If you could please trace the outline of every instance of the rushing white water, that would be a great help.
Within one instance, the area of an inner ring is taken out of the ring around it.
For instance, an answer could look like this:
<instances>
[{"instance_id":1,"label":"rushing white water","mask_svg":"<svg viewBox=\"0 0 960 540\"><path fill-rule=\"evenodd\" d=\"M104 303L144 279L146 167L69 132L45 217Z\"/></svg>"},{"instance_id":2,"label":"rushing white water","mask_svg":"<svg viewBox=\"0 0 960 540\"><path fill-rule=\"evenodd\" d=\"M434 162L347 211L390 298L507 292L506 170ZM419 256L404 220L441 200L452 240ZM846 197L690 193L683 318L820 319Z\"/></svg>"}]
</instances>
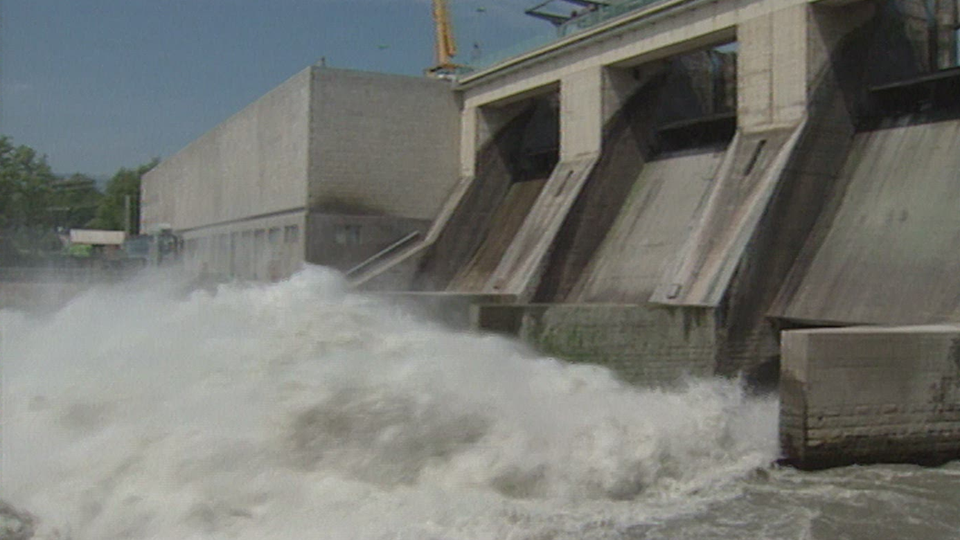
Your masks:
<instances>
[{"instance_id":1,"label":"rushing white water","mask_svg":"<svg viewBox=\"0 0 960 540\"><path fill-rule=\"evenodd\" d=\"M108 539L490 538L609 538L695 512L742 494L744 478L776 458L776 403L747 397L735 381L697 380L673 391L640 390L621 383L604 369L543 358L504 338L452 332L366 296L348 293L337 274L311 267L285 282L267 286L221 286L217 291L184 293L175 280L155 278L89 292L55 314L38 319L0 311L4 384L2 498L40 517L40 538Z\"/></svg>"}]
</instances>

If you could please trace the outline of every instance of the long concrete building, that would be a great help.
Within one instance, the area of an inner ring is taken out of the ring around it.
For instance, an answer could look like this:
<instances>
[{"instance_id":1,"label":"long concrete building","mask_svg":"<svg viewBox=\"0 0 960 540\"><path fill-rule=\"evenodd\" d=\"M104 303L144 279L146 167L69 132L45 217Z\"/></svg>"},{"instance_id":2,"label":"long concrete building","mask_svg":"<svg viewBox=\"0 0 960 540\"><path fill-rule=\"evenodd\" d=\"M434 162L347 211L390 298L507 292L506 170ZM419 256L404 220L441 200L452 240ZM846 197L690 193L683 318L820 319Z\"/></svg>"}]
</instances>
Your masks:
<instances>
[{"instance_id":1,"label":"long concrete building","mask_svg":"<svg viewBox=\"0 0 960 540\"><path fill-rule=\"evenodd\" d=\"M193 272L247 279L274 280L288 276L306 261L347 270L403 236L425 232L456 178L459 128L457 98L443 81L340 70L310 66L160 164L143 178L141 230L171 229L184 240L184 264Z\"/></svg>"},{"instance_id":2,"label":"long concrete building","mask_svg":"<svg viewBox=\"0 0 960 540\"><path fill-rule=\"evenodd\" d=\"M155 169L144 181L143 227L167 224L186 241L186 264L193 269L259 279L283 278L302 261L339 267L360 287L464 306L474 326L510 333L565 359L606 364L634 383L661 385L687 375L743 374L760 384L780 380L781 331L841 326L960 324L960 69L958 65L959 8L957 0L627 0L602 8L558 39L448 82L310 67ZM794 366L784 370L784 424L800 430L789 439L807 441L807 372ZM794 349L804 366L819 365Z\"/></svg>"}]
</instances>

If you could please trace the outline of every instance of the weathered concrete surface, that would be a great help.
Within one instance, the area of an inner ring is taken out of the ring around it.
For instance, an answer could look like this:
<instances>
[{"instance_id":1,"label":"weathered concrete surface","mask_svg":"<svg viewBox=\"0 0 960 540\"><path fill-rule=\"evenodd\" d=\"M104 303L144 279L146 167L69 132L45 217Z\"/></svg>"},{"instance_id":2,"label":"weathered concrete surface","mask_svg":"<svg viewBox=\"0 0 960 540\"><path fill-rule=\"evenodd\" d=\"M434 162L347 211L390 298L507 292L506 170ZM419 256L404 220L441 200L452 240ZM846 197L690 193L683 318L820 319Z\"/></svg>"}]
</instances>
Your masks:
<instances>
[{"instance_id":1,"label":"weathered concrete surface","mask_svg":"<svg viewBox=\"0 0 960 540\"><path fill-rule=\"evenodd\" d=\"M535 305L477 305L474 318L477 328L516 335L541 352L564 360L602 365L611 369L626 381L644 386L666 386L674 384L688 376L710 376L714 374L716 325L712 308L676 308L644 305L604 304L577 305L563 304Z\"/></svg>"},{"instance_id":2,"label":"weathered concrete surface","mask_svg":"<svg viewBox=\"0 0 960 540\"><path fill-rule=\"evenodd\" d=\"M431 227L430 237L418 251L417 260L418 268L410 288L417 290L445 290L450 282L475 254L486 237L498 208L505 199L516 176L514 157L521 145L526 127L534 113L534 107L526 106L509 119L490 140L481 153L476 177L464 177ZM385 264L384 268L408 260L413 254L405 254L397 257L395 262Z\"/></svg>"},{"instance_id":3,"label":"weathered concrete surface","mask_svg":"<svg viewBox=\"0 0 960 540\"><path fill-rule=\"evenodd\" d=\"M287 212L178 231L184 241L181 262L184 269L189 273L196 275L218 276L224 279L276 280L290 275L299 269L304 261L304 232L306 213L301 211Z\"/></svg>"},{"instance_id":4,"label":"weathered concrete surface","mask_svg":"<svg viewBox=\"0 0 960 540\"><path fill-rule=\"evenodd\" d=\"M421 236L425 235L430 225L429 220L396 217L392 216L329 214L318 212L312 212L307 215L305 255L307 262L333 268L343 272L347 272L412 233L417 233Z\"/></svg>"},{"instance_id":5,"label":"weathered concrete surface","mask_svg":"<svg viewBox=\"0 0 960 540\"><path fill-rule=\"evenodd\" d=\"M457 99L448 82L434 79L313 67L311 72L309 164L309 206L316 211L368 215L384 215L420 219L434 219L458 177L459 111Z\"/></svg>"},{"instance_id":6,"label":"weathered concrete surface","mask_svg":"<svg viewBox=\"0 0 960 540\"><path fill-rule=\"evenodd\" d=\"M597 302L642 303L648 300L661 280L665 265L677 254L684 242L713 184L714 179L724 151L706 149L646 162L615 223L568 300L575 302Z\"/></svg>"},{"instance_id":7,"label":"weathered concrete surface","mask_svg":"<svg viewBox=\"0 0 960 540\"><path fill-rule=\"evenodd\" d=\"M818 322L901 324L922 324L945 321L960 321L960 185L956 177L960 166L960 120L914 125L890 125L883 129L858 134L843 173L847 188L837 196L839 207L831 221L822 223L825 233L812 239L794 268L773 314L790 320Z\"/></svg>"},{"instance_id":8,"label":"weathered concrete surface","mask_svg":"<svg viewBox=\"0 0 960 540\"><path fill-rule=\"evenodd\" d=\"M469 263L457 274L448 287L451 291L480 291L500 262L510 243L517 233L546 183L546 179L513 182L505 197L492 216L489 231Z\"/></svg>"},{"instance_id":9,"label":"weathered concrete surface","mask_svg":"<svg viewBox=\"0 0 960 540\"><path fill-rule=\"evenodd\" d=\"M677 258L665 272L661 283L654 292L652 301L670 305L694 305L715 306L719 304L748 244L760 221L803 132L803 124L798 127L751 133L739 133L732 142L721 165L716 182L699 220Z\"/></svg>"},{"instance_id":10,"label":"weathered concrete surface","mask_svg":"<svg viewBox=\"0 0 960 540\"><path fill-rule=\"evenodd\" d=\"M413 289L425 258L446 229L448 223L455 215L463 200L473 187L476 179L470 177L461 178L423 238L419 238L414 242L349 276L350 283L355 287L373 291L408 291Z\"/></svg>"},{"instance_id":11,"label":"weathered concrete surface","mask_svg":"<svg viewBox=\"0 0 960 540\"><path fill-rule=\"evenodd\" d=\"M580 280L585 269L597 252L624 206L645 164L661 145L656 129L663 118L680 109L690 114L700 114L701 108L696 93L689 88L691 79L698 75L682 68L682 62L659 62L629 72L614 68L606 70L604 103L606 123L600 157L566 216L551 250L534 297L536 303L570 301L571 291Z\"/></svg>"},{"instance_id":12,"label":"weathered concrete surface","mask_svg":"<svg viewBox=\"0 0 960 540\"><path fill-rule=\"evenodd\" d=\"M291 211L305 206L310 122L309 106L312 68L307 68L193 142L181 151L166 159L143 177L141 227L145 230L160 224L167 224L175 230L189 229L240 220L252 216Z\"/></svg>"},{"instance_id":13,"label":"weathered concrete surface","mask_svg":"<svg viewBox=\"0 0 960 540\"><path fill-rule=\"evenodd\" d=\"M446 81L330 69L310 66L166 160L145 176L142 193L142 227L146 230L164 223L185 239L187 269L195 273L213 273L252 279L284 278L305 262L335 262L345 265L383 247L384 223L394 218L397 230L403 229L405 220L433 220L458 178L459 109L456 98ZM337 228L317 226L313 215L381 216L379 224L357 221L360 241L350 244L336 241ZM312 237L330 232L332 237Z\"/></svg>"},{"instance_id":14,"label":"weathered concrete surface","mask_svg":"<svg viewBox=\"0 0 960 540\"><path fill-rule=\"evenodd\" d=\"M485 285L483 291L488 293L511 294L522 300L529 300L535 292L551 248L566 217L598 159L599 153L587 153L573 159L562 161L557 165L500 262Z\"/></svg>"},{"instance_id":15,"label":"weathered concrete surface","mask_svg":"<svg viewBox=\"0 0 960 540\"><path fill-rule=\"evenodd\" d=\"M885 462L909 462L938 463L960 457L960 326L923 326L919 327L860 327L787 331L782 338L780 434L786 459L801 468L818 468L856 463Z\"/></svg>"}]
</instances>

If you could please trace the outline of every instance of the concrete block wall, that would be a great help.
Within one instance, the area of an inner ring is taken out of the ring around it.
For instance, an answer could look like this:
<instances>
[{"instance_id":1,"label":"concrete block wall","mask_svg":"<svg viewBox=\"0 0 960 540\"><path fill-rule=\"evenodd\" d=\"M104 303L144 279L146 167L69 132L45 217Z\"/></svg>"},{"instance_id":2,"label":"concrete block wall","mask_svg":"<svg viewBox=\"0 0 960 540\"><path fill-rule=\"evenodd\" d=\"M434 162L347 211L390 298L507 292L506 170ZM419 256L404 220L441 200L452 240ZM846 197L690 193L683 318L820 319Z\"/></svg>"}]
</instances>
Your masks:
<instances>
[{"instance_id":1,"label":"concrete block wall","mask_svg":"<svg viewBox=\"0 0 960 540\"><path fill-rule=\"evenodd\" d=\"M388 215L406 218L433 219L458 179L460 116L458 101L448 81L312 67L309 76L311 80L309 174L309 206L314 211L360 215Z\"/></svg>"},{"instance_id":2,"label":"concrete block wall","mask_svg":"<svg viewBox=\"0 0 960 540\"><path fill-rule=\"evenodd\" d=\"M311 69L300 72L154 168L143 178L141 229L146 230L160 223L169 224L175 231L248 218L252 216L303 208L306 202L308 131L308 115Z\"/></svg>"},{"instance_id":3,"label":"concrete block wall","mask_svg":"<svg viewBox=\"0 0 960 540\"><path fill-rule=\"evenodd\" d=\"M713 308L673 308L642 305L584 304L578 305L564 304L536 305L483 305L475 307L474 321L478 328L515 335L543 353L569 361L596 364L610 368L625 381L644 386L670 386L688 376L712 376L714 372L716 343L716 324Z\"/></svg>"},{"instance_id":4,"label":"concrete block wall","mask_svg":"<svg viewBox=\"0 0 960 540\"><path fill-rule=\"evenodd\" d=\"M782 338L780 435L786 460L799 467L810 469L859 463L888 462L940 463L960 457L960 326L918 326L914 327L859 327L786 331Z\"/></svg>"}]
</instances>

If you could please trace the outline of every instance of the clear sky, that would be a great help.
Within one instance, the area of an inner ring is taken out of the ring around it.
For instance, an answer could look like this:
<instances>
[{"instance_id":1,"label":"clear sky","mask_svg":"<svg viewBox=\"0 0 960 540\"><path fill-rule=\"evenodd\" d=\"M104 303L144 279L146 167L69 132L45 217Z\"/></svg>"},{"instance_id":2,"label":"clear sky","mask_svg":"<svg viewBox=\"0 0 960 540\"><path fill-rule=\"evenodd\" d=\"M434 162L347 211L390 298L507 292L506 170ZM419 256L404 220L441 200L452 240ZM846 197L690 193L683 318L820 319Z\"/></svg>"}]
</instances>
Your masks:
<instances>
[{"instance_id":1,"label":"clear sky","mask_svg":"<svg viewBox=\"0 0 960 540\"><path fill-rule=\"evenodd\" d=\"M56 172L108 176L121 167L133 167L154 158L169 156L297 72L325 57L330 67L418 75L433 62L433 28L429 0L0 0L0 132L45 154ZM550 30L550 25L522 14L534 0L450 0L461 57L472 56L476 42L482 51L495 51Z\"/></svg>"}]
</instances>

